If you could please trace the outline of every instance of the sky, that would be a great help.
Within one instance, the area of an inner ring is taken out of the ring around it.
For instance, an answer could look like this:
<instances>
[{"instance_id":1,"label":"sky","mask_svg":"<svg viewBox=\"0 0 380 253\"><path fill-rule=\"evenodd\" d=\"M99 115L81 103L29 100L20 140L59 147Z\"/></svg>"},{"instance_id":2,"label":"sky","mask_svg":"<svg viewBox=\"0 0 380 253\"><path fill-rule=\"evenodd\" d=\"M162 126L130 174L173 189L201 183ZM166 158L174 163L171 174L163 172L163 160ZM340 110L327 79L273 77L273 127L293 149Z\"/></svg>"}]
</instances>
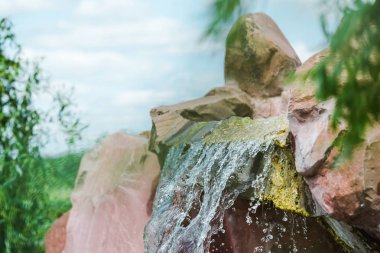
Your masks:
<instances>
[{"instance_id":1,"label":"sky","mask_svg":"<svg viewBox=\"0 0 380 253\"><path fill-rule=\"evenodd\" d=\"M74 110L88 127L83 134L83 140L77 144L77 148L84 149L89 147L102 136L122 130L134 134L151 129L150 109L160 105L168 105L202 96L215 87L223 85L224 38L204 41L200 39L210 19L209 10L210 0L24 0L0 0L0 15L8 17L13 21L17 41L22 45L25 57L39 60L44 73L49 76L50 84L57 89L73 90ZM259 0L250 11L261 11L271 16L279 26L303 61L322 48L324 40L319 21L320 9L319 0ZM47 154L57 154L67 150L60 133L52 135L50 142L44 149ZM44 108L49 108L49 101L41 97L37 103Z\"/></svg>"}]
</instances>

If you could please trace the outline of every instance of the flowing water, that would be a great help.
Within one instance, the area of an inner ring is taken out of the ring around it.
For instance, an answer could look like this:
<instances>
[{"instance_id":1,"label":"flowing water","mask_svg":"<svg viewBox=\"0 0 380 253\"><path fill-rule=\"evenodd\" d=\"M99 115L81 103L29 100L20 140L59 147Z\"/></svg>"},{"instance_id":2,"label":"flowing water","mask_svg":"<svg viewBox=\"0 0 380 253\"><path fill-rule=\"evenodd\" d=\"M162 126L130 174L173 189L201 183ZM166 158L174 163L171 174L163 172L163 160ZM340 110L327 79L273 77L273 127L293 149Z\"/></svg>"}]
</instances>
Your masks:
<instances>
[{"instance_id":1,"label":"flowing water","mask_svg":"<svg viewBox=\"0 0 380 253\"><path fill-rule=\"evenodd\" d=\"M201 142L193 143L192 145L184 144L172 147L167 155L155 199L152 217L146 228L145 236L146 252L163 253L177 252L198 253L209 252L212 241L212 236L223 231L223 213L232 206L238 196L249 189L259 198L265 189L265 184L271 160L267 155L272 147L271 142L243 141L242 142L205 144Z\"/></svg>"}]
</instances>

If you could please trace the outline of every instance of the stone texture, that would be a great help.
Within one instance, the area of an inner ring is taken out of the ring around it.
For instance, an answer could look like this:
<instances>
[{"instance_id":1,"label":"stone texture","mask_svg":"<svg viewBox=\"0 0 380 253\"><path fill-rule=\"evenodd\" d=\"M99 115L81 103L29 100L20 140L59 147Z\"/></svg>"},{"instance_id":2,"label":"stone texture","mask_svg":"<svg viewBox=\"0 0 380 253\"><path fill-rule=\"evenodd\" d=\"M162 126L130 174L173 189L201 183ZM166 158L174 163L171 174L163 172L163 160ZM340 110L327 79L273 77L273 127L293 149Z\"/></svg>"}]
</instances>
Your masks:
<instances>
[{"instance_id":1,"label":"stone texture","mask_svg":"<svg viewBox=\"0 0 380 253\"><path fill-rule=\"evenodd\" d=\"M74 191L72 195L73 208L71 209L67 227L67 238L64 253L102 253L106 252L121 253L133 253L144 252L143 243L143 235L144 227L151 213L151 204L160 169L157 158L154 154L148 151L147 139L140 137L129 136L122 133L117 133L106 138L92 150L83 157L78 174Z\"/></svg>"},{"instance_id":2,"label":"stone texture","mask_svg":"<svg viewBox=\"0 0 380 253\"><path fill-rule=\"evenodd\" d=\"M152 135L150 145L150 149L155 151L156 153L160 153L160 143L165 143L173 136L189 127L194 122L204 122L224 119L232 116L253 117L253 109L248 95L237 88L231 87L219 87L221 88L216 88L207 93L205 97L170 106L162 106L151 110L151 116L153 123Z\"/></svg>"},{"instance_id":3,"label":"stone texture","mask_svg":"<svg viewBox=\"0 0 380 253\"><path fill-rule=\"evenodd\" d=\"M306 75L306 79L307 77L309 72L329 54L330 50L328 49L324 49L310 57L309 59L304 62L301 66L297 68L296 73L296 75L300 76L301 75Z\"/></svg>"},{"instance_id":4,"label":"stone texture","mask_svg":"<svg viewBox=\"0 0 380 253\"><path fill-rule=\"evenodd\" d=\"M290 130L294 140L295 156L296 167L298 172L302 175L306 176L310 176L314 175L326 159L334 142L343 129L343 126L336 130L333 129L331 125L331 118L335 104L334 100L330 100L323 102L318 102L315 97L315 86L308 84L303 84L305 85L296 86L289 90L290 96L288 107L288 115Z\"/></svg>"},{"instance_id":5,"label":"stone texture","mask_svg":"<svg viewBox=\"0 0 380 253\"><path fill-rule=\"evenodd\" d=\"M67 212L55 221L49 230L46 234L45 239L45 252L48 253L62 253L63 250L66 242L66 227L69 216L69 212Z\"/></svg>"},{"instance_id":6,"label":"stone texture","mask_svg":"<svg viewBox=\"0 0 380 253\"><path fill-rule=\"evenodd\" d=\"M277 97L259 98L253 98L252 97L251 102L254 106L255 110L255 118L269 118L275 116L286 115L288 107L288 98L285 96L275 96Z\"/></svg>"},{"instance_id":7,"label":"stone texture","mask_svg":"<svg viewBox=\"0 0 380 253\"><path fill-rule=\"evenodd\" d=\"M301 85L293 84L286 94L288 98L288 115L290 132L292 137L296 168L299 174L303 175L309 187L316 205L316 215L328 215L364 230L375 238L380 240L380 197L380 160L378 156L380 152L380 126L376 125L367 131L365 143L356 149L351 159L343 162L339 159L339 149L334 145L338 140L339 136L345 129L345 125L341 123L335 131L331 125L331 119L336 102L332 99L321 103L315 99L316 87L308 78L305 84ZM328 50L324 50L313 56L298 69L297 73L306 76L319 61L328 54Z\"/></svg>"},{"instance_id":8,"label":"stone texture","mask_svg":"<svg viewBox=\"0 0 380 253\"><path fill-rule=\"evenodd\" d=\"M286 253L290 252L319 253L341 253L346 252L342 246L334 239L333 235L326 231L326 227L317 218L306 218L301 215L288 212L276 208L269 203L265 203L257 207L256 211L249 211L252 207L252 203L246 200L238 199L232 207L226 211L223 221L224 225L224 233L219 232L211 238L215 241L211 246L211 252L228 252L232 253L259 252L271 252ZM248 220L253 222L246 222Z\"/></svg>"},{"instance_id":9,"label":"stone texture","mask_svg":"<svg viewBox=\"0 0 380 253\"><path fill-rule=\"evenodd\" d=\"M301 63L295 52L279 28L270 17L262 13L243 15L232 27L227 38L226 44L225 67L225 77L226 85L238 86L252 96L257 96L268 97L277 96L281 94L284 78L288 74L295 71L297 66Z\"/></svg>"},{"instance_id":10,"label":"stone texture","mask_svg":"<svg viewBox=\"0 0 380 253\"><path fill-rule=\"evenodd\" d=\"M211 243L209 252L297 252L337 252L372 252L371 248L351 231L352 227L342 228L339 223L333 228L322 219L309 216L309 195L301 176L297 175L288 141L288 123L285 115L266 119L254 119L234 117L218 122L200 122L191 126L188 130L177 135L168 143L169 151L166 156L159 187L156 194L155 209L151 219L146 228L146 252L198 252L193 244L206 246L207 242L197 241L198 235L206 233L202 225L206 221L210 221L210 228L215 234L207 241ZM213 213L214 204L210 204L211 199L218 199L217 190L222 191L216 211ZM255 147L259 149L255 156L249 152L255 149L251 143L261 144ZM233 192L238 195L237 199L229 199ZM223 176L227 174L228 180L223 182ZM225 186L222 190L218 188L219 184ZM233 207L229 204L231 200L235 201ZM212 219L208 216L211 212L214 215ZM271 146L265 146L268 141ZM222 221L223 227L217 221ZM338 231L338 235L331 231ZM345 237L340 241L340 236Z\"/></svg>"},{"instance_id":11,"label":"stone texture","mask_svg":"<svg viewBox=\"0 0 380 253\"><path fill-rule=\"evenodd\" d=\"M305 178L308 184L315 200L322 209L323 213L326 214L360 228L372 235L376 239L380 240L380 194L379 190L380 182L380 124L369 130L366 136L366 140L362 146L356 149L351 159L343 162L337 163L336 159L338 153L336 149L333 149L328 158L321 166L321 168L316 176Z\"/></svg>"}]
</instances>

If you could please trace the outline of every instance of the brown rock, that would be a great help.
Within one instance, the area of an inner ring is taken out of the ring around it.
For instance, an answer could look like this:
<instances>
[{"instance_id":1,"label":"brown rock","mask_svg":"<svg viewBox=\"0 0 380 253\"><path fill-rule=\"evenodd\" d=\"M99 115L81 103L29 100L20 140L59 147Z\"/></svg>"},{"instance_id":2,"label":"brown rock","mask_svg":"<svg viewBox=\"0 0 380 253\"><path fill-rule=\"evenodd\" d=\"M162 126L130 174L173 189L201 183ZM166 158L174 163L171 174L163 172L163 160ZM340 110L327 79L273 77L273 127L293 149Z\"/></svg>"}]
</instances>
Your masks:
<instances>
[{"instance_id":1,"label":"brown rock","mask_svg":"<svg viewBox=\"0 0 380 253\"><path fill-rule=\"evenodd\" d=\"M65 245L66 239L66 227L69 216L69 212L66 212L66 213L56 220L46 234L45 239L45 252L48 253L62 253L63 250Z\"/></svg>"},{"instance_id":2,"label":"brown rock","mask_svg":"<svg viewBox=\"0 0 380 253\"><path fill-rule=\"evenodd\" d=\"M102 253L106 252L119 253L133 253L144 252L143 239L144 227L151 213L151 205L153 193L155 189L160 169L156 155L148 151L147 139L140 137L131 136L121 133L117 133L106 138L91 151L86 154L82 159L74 191L72 195L73 208L71 209L67 227L67 238L64 253Z\"/></svg>"},{"instance_id":3,"label":"brown rock","mask_svg":"<svg viewBox=\"0 0 380 253\"><path fill-rule=\"evenodd\" d=\"M210 252L227 252L234 253L257 252L271 252L286 253L290 252L321 253L321 252L328 253L346 252L343 248L326 229L318 219L314 218L306 218L301 215L281 210L276 208L270 203L265 203L258 206L253 209L250 201L241 199L237 199L233 207L227 210L224 216L223 223L223 227L224 231L216 234L212 237L213 242L210 248Z\"/></svg>"},{"instance_id":4,"label":"brown rock","mask_svg":"<svg viewBox=\"0 0 380 253\"><path fill-rule=\"evenodd\" d=\"M152 109L151 114L153 124L152 139L151 137L150 149L158 153L159 149L158 144L166 141L176 134L190 125L192 121L198 122L220 120L233 116L249 117L253 118L253 109L248 95L237 88L233 87L219 87L221 88L216 88L207 93L205 97L170 106L164 106Z\"/></svg>"},{"instance_id":5,"label":"brown rock","mask_svg":"<svg viewBox=\"0 0 380 253\"><path fill-rule=\"evenodd\" d=\"M252 96L258 96L269 97L281 95L283 79L286 75L295 71L297 66L301 63L295 52L281 31L272 19L268 16L262 13L243 15L232 27L227 38L226 45L225 68L225 75L226 85L238 86Z\"/></svg>"}]
</instances>

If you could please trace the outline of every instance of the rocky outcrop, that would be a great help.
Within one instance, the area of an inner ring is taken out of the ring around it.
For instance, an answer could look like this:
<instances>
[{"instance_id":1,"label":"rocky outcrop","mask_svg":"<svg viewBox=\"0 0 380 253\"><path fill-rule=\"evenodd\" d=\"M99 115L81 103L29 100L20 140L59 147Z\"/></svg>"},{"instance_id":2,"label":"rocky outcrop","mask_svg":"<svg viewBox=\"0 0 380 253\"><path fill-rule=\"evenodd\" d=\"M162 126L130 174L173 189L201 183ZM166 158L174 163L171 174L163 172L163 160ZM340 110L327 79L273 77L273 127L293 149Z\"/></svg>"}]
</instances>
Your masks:
<instances>
[{"instance_id":1,"label":"rocky outcrop","mask_svg":"<svg viewBox=\"0 0 380 253\"><path fill-rule=\"evenodd\" d=\"M338 152L334 149L331 151L326 161L321 165L317 174L311 177L307 177L306 180L315 200L321 208L324 213L362 229L370 234L375 238L380 239L380 194L379 190L380 182L380 161L379 157L380 151L380 126L376 126L368 131L366 140L361 147L357 148L351 158L342 162L337 161Z\"/></svg>"},{"instance_id":2,"label":"rocky outcrop","mask_svg":"<svg viewBox=\"0 0 380 253\"><path fill-rule=\"evenodd\" d=\"M299 174L303 175L309 187L317 207L316 215L328 215L362 229L380 240L380 230L378 226L380 222L380 197L378 187L380 183L380 160L376 158L379 153L380 129L378 125L373 127L367 132L365 141L362 146L357 148L351 158L343 161L339 155L342 148L339 144L339 137L345 130L344 123L333 129L331 120L336 102L332 99L322 102L315 99L316 85L308 79L305 85L294 85L287 92L289 99L288 115L291 135L293 140L296 168ZM302 75L307 77L312 68L327 54L329 50L324 50L309 59L297 72Z\"/></svg>"},{"instance_id":3,"label":"rocky outcrop","mask_svg":"<svg viewBox=\"0 0 380 253\"><path fill-rule=\"evenodd\" d=\"M156 156L147 150L148 146L146 138L130 136L122 133L117 133L106 138L92 150L86 154L82 159L72 198L73 205L67 225L67 233L64 253L94 253L115 252L132 253L143 252L143 232L145 224L150 216L152 199L160 169Z\"/></svg>"},{"instance_id":4,"label":"rocky outcrop","mask_svg":"<svg viewBox=\"0 0 380 253\"><path fill-rule=\"evenodd\" d=\"M298 86L290 91L291 95L289 100L288 115L290 127L290 131L294 139L295 151L295 159L297 171L302 175L307 176L314 175L326 159L336 139L342 133L343 128L334 130L331 125L331 119L335 104L334 100L330 100L323 102L319 102L315 97L315 86L308 84Z\"/></svg>"},{"instance_id":5,"label":"rocky outcrop","mask_svg":"<svg viewBox=\"0 0 380 253\"><path fill-rule=\"evenodd\" d=\"M162 153L165 148L165 143L169 141L171 138L190 126L195 122L204 122L216 120L221 120L232 116L253 117L254 112L248 95L235 87L219 87L221 88L216 88L207 93L205 97L170 106L162 106L151 110L151 116L153 124L152 135L150 142L150 149L159 154Z\"/></svg>"},{"instance_id":6,"label":"rocky outcrop","mask_svg":"<svg viewBox=\"0 0 380 253\"><path fill-rule=\"evenodd\" d=\"M222 252L349 252L360 253L379 252L380 230L380 125L373 126L366 134L364 144L357 148L350 160L340 160L340 138L347 128L341 123L335 130L330 123L336 102L332 99L322 102L315 99L316 87L309 75L313 69L330 51L325 50L313 56L301 66L298 57L275 23L264 13L244 15L235 24L228 35L225 63L226 86L214 89L201 98L171 106L162 106L151 110L153 124L152 131L141 133L139 138L117 133L107 138L83 158L72 197L73 207L65 226L65 216L53 226L46 238L47 249L56 252L51 245L57 240L57 249L64 247L64 253L111 252L166 252L181 253ZM285 86L285 77L293 71L304 80L302 85L298 79ZM160 171L158 160L163 167L155 196L154 191ZM151 206L154 196L153 215ZM62 236L66 228L66 236Z\"/></svg>"},{"instance_id":7,"label":"rocky outcrop","mask_svg":"<svg viewBox=\"0 0 380 253\"><path fill-rule=\"evenodd\" d=\"M252 96L260 97L270 97L280 95L283 88L284 78L289 74L295 71L297 66L301 63L293 48L273 20L268 16L262 13L248 14L240 17L230 30L226 42L225 69L225 80L227 85L232 85L238 87Z\"/></svg>"},{"instance_id":8,"label":"rocky outcrop","mask_svg":"<svg viewBox=\"0 0 380 253\"><path fill-rule=\"evenodd\" d=\"M297 175L292 158L291 149L287 141L288 133L288 124L285 116L256 120L234 117L218 122L206 122L194 124L188 131L174 137L171 142L166 156L160 183L157 189L153 213L145 232L146 252L271 252L344 252L346 242L342 241L338 243L330 231L315 218L308 217L309 201L302 177Z\"/></svg>"},{"instance_id":9,"label":"rocky outcrop","mask_svg":"<svg viewBox=\"0 0 380 253\"><path fill-rule=\"evenodd\" d=\"M45 252L48 253L62 253L63 250L66 242L66 227L69 216L69 212L67 212L55 221L49 230L46 234L45 239Z\"/></svg>"}]
</instances>

